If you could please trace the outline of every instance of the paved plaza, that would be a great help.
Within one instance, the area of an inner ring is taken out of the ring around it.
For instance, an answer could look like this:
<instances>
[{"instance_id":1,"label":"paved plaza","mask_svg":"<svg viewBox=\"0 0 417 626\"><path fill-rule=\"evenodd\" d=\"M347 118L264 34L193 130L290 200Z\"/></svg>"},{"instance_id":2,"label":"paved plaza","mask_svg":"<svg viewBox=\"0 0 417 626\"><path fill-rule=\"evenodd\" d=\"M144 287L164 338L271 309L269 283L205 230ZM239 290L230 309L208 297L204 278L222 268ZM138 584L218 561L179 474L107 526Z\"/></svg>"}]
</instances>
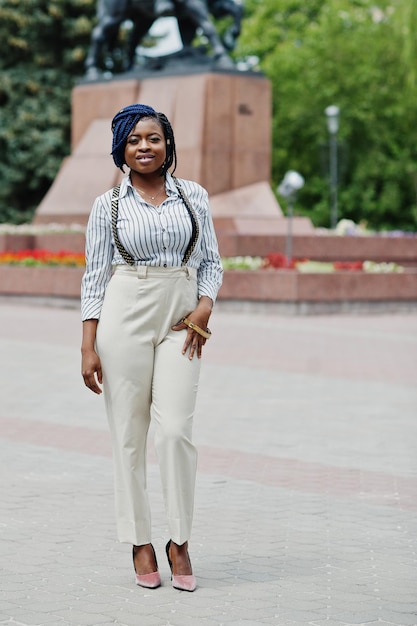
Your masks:
<instances>
[{"instance_id":1,"label":"paved plaza","mask_svg":"<svg viewBox=\"0 0 417 626\"><path fill-rule=\"evenodd\" d=\"M206 345L194 432L199 454L195 518L190 554L199 587L193 594L172 589L164 548L168 535L154 450L149 445L149 488L153 514L154 542L163 581L163 587L149 591L135 586L130 546L117 542L113 503L112 461L103 400L85 389L80 374L80 323L78 310L4 299L0 301L0 486L0 626L270 626L417 625L417 314L289 316L271 312L230 311L220 303L210 322L214 337Z\"/></svg>"}]
</instances>

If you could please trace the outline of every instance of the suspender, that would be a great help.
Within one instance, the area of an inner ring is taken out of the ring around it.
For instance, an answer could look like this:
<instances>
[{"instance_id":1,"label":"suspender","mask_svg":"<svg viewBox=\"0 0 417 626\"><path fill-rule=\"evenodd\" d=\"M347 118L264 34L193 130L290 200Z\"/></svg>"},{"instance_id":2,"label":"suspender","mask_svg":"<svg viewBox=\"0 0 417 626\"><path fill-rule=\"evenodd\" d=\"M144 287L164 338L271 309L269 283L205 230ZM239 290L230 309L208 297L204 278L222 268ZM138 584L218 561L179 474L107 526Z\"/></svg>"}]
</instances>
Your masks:
<instances>
[{"instance_id":1,"label":"suspender","mask_svg":"<svg viewBox=\"0 0 417 626\"><path fill-rule=\"evenodd\" d=\"M135 265L135 262L133 258L125 249L122 245L119 239L117 231L118 206L118 202L120 190L120 184L113 188L111 204L112 210L112 227L113 237L118 250L125 262L130 265Z\"/></svg>"},{"instance_id":2,"label":"suspender","mask_svg":"<svg viewBox=\"0 0 417 626\"><path fill-rule=\"evenodd\" d=\"M182 260L182 266L186 265L196 245L199 235L199 226L195 211L190 202L184 190L181 186L177 178L173 177L176 186L179 194L189 214L192 224L192 235ZM135 265L135 260L125 249L121 243L117 232L118 204L120 189L120 184L113 188L111 201L112 215L112 221L111 219L113 237L117 248L123 259L128 265Z\"/></svg>"}]
</instances>

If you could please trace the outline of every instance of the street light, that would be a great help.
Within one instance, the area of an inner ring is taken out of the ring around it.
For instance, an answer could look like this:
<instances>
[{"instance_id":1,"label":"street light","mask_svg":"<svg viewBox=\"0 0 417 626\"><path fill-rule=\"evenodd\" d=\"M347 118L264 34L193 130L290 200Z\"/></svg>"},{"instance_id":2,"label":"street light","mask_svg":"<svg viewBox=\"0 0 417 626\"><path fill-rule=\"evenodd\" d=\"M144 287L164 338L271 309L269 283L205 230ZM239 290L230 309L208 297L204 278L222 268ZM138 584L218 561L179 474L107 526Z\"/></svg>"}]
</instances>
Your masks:
<instances>
[{"instance_id":1,"label":"street light","mask_svg":"<svg viewBox=\"0 0 417 626\"><path fill-rule=\"evenodd\" d=\"M286 259L288 266L291 262L292 258L292 227L293 209L297 194L297 193L304 185L305 181L302 175L294 170L290 170L285 174L284 178L278 187L277 190L280 195L288 200L288 226L286 246Z\"/></svg>"},{"instance_id":2,"label":"street light","mask_svg":"<svg viewBox=\"0 0 417 626\"><path fill-rule=\"evenodd\" d=\"M330 105L324 111L327 118L327 125L330 136L329 148L330 166L330 189L331 211L331 228L335 229L337 224L338 216L338 199L337 195L338 189L338 155L337 134L339 127L339 119L340 109L335 105Z\"/></svg>"}]
</instances>

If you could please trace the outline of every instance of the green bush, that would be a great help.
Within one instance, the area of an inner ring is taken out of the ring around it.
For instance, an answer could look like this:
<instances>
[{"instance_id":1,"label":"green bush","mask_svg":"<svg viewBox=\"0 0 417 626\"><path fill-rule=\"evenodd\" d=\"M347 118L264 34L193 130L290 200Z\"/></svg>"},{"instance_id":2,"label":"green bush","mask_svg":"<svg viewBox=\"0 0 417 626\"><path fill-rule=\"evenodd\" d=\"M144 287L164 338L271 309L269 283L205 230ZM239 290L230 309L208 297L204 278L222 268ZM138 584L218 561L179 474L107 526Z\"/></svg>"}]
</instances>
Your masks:
<instances>
[{"instance_id":1,"label":"green bush","mask_svg":"<svg viewBox=\"0 0 417 626\"><path fill-rule=\"evenodd\" d=\"M22 223L30 220L36 208L50 186L64 158L70 151L70 106L71 90L75 81L84 71L84 62L95 14L95 0L0 0L0 155L0 222Z\"/></svg>"},{"instance_id":2,"label":"green bush","mask_svg":"<svg viewBox=\"0 0 417 626\"><path fill-rule=\"evenodd\" d=\"M247 0L247 18L240 42L240 55L258 55L261 68L272 83L273 97L273 148L272 181L274 189L289 169L299 170L306 182L295 207L297 212L310 216L316 225L328 226L330 217L328 173L328 136L324 109L333 103L340 107L339 152L339 217L367 222L371 228L417 230L417 149L414 130L417 124L417 88L416 77L417 45L417 3L401 0L393 3L389 0L312 0L308 3L295 0Z\"/></svg>"}]
</instances>

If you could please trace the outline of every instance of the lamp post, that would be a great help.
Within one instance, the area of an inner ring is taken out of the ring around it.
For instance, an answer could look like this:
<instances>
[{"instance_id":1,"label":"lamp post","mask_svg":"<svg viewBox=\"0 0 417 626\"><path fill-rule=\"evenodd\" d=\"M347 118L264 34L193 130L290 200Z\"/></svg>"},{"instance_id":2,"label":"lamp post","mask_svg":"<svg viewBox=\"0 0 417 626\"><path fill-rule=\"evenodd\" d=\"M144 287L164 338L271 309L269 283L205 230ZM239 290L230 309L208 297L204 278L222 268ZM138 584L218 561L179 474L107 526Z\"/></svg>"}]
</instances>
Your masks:
<instances>
[{"instance_id":1,"label":"lamp post","mask_svg":"<svg viewBox=\"0 0 417 626\"><path fill-rule=\"evenodd\" d=\"M292 227L293 209L297 193L304 185L305 180L301 174L294 170L290 170L285 174L284 178L278 187L277 190L280 195L288 200L288 225L286 245L286 256L287 266L292 262Z\"/></svg>"},{"instance_id":2,"label":"lamp post","mask_svg":"<svg viewBox=\"0 0 417 626\"><path fill-rule=\"evenodd\" d=\"M327 120L327 125L330 136L329 146L330 178L330 191L331 213L331 228L335 230L338 219L338 155L337 134L339 127L339 119L340 109L335 105L330 105L325 109L325 113Z\"/></svg>"}]
</instances>

